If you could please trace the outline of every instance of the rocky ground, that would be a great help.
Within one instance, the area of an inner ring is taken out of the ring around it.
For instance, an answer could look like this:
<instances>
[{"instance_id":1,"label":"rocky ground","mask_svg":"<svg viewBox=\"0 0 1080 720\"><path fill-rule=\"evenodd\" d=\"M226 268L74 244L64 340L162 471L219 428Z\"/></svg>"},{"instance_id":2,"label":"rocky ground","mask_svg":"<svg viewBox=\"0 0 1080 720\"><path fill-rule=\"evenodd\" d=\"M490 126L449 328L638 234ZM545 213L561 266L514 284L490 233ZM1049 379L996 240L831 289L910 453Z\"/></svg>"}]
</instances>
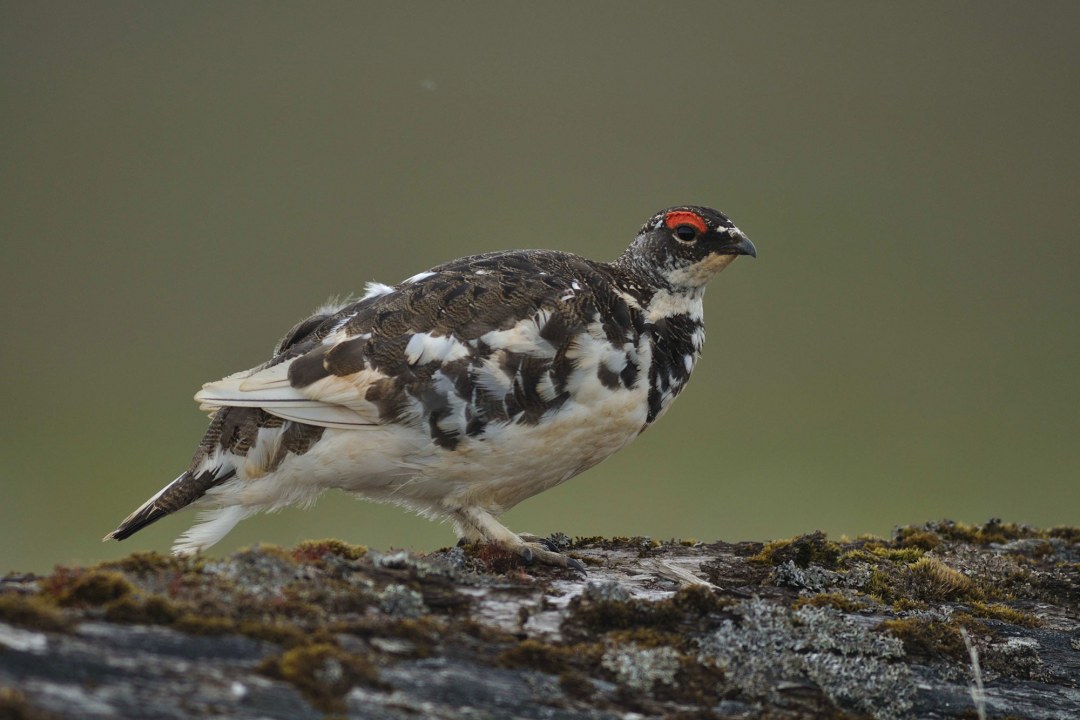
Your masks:
<instances>
[{"instance_id":1,"label":"rocky ground","mask_svg":"<svg viewBox=\"0 0 1080 720\"><path fill-rule=\"evenodd\" d=\"M568 570L530 566L485 547L465 547L423 555L382 553L333 541L308 542L290 550L263 545L220 560L139 554L99 566L58 568L49 576L9 574L0 583L0 718L322 718L683 718L1046 718L1080 717L1080 528L1038 529L992 521L976 528L946 521L898 529L891 539L831 540L818 533L762 544L611 538L550 539L589 567L587 578Z\"/></svg>"}]
</instances>

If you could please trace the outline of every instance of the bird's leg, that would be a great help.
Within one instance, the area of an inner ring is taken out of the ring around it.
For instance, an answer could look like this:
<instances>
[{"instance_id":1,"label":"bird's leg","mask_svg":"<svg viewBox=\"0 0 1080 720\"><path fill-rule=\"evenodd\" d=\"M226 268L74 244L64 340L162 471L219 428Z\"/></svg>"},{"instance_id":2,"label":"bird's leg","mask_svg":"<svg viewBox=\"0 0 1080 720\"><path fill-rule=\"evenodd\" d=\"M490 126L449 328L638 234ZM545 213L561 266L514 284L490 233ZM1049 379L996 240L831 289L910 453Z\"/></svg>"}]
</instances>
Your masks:
<instances>
[{"instance_id":1,"label":"bird's leg","mask_svg":"<svg viewBox=\"0 0 1080 720\"><path fill-rule=\"evenodd\" d=\"M538 562L543 564L572 569L583 574L587 573L584 566L579 560L554 551L544 545L542 540L531 535L519 536L511 531L495 519L489 512L475 506L455 509L453 517L464 537L470 538L478 536L487 542L519 555L528 563Z\"/></svg>"}]
</instances>

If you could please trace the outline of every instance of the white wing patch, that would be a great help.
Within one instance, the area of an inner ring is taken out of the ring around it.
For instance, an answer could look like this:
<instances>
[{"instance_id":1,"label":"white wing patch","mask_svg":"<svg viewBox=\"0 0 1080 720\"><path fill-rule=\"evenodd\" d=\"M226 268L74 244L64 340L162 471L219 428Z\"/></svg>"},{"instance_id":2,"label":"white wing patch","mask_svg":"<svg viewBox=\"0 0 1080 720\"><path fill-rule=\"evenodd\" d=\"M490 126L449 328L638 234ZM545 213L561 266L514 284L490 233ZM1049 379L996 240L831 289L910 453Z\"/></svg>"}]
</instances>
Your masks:
<instances>
[{"instance_id":1,"label":"white wing patch","mask_svg":"<svg viewBox=\"0 0 1080 720\"><path fill-rule=\"evenodd\" d=\"M550 317L550 312L542 310L532 317L522 320L507 330L491 331L479 337L480 341L497 350L506 350L513 353L524 354L539 357L552 357L555 353L555 349L548 340L544 339L540 334L541 328L546 325Z\"/></svg>"},{"instance_id":2,"label":"white wing patch","mask_svg":"<svg viewBox=\"0 0 1080 720\"><path fill-rule=\"evenodd\" d=\"M384 379L385 375L374 370L365 370L345 377L331 376L323 378L303 388L292 387L288 378L288 369L292 362L286 362L255 372L242 373L205 385L194 397L204 411L225 407L257 407L284 419L323 427L352 429L379 424L378 408L366 400L366 392L374 382Z\"/></svg>"},{"instance_id":3,"label":"white wing patch","mask_svg":"<svg viewBox=\"0 0 1080 720\"><path fill-rule=\"evenodd\" d=\"M413 334L405 348L405 354L409 363L414 365L432 362L452 362L470 356L470 348L452 336L439 336L424 332Z\"/></svg>"}]
</instances>

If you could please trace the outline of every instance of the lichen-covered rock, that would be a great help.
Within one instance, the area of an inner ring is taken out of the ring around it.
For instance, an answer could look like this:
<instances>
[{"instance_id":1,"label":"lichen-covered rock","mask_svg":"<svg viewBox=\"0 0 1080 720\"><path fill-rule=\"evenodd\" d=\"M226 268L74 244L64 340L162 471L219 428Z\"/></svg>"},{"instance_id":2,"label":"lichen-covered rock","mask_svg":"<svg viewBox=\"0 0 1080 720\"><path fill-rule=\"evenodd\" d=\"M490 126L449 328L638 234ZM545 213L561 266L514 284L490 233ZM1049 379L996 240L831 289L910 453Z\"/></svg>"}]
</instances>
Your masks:
<instances>
[{"instance_id":1,"label":"lichen-covered rock","mask_svg":"<svg viewBox=\"0 0 1080 720\"><path fill-rule=\"evenodd\" d=\"M814 718L823 716L888 720L1017 716L1047 720L1080 716L1080 529L1044 530L994 521L975 527L946 521L899 529L891 539L830 540L822 532L766 543L660 542L647 538L550 539L589 567L588 579L564 570L523 566L518 558L487 547L464 546L420 556L401 551L385 554L333 540L306 542L291 550L262 545L221 559L180 559L144 553L90 568L60 568L47 577L11 574L0 580L0 718L317 718L330 714L375 719L509 717L532 718ZM984 695L972 694L976 656Z\"/></svg>"},{"instance_id":2,"label":"lichen-covered rock","mask_svg":"<svg viewBox=\"0 0 1080 720\"><path fill-rule=\"evenodd\" d=\"M902 663L904 644L890 635L873 632L844 617L837 609L806 606L790 612L786 607L755 598L734 608L737 620L726 620L714 631L699 641L700 653L718 663L732 684L742 693L780 707L785 706L784 690L803 684L812 684L839 708L872 716L876 720L899 720L908 716L916 690L910 669Z\"/></svg>"}]
</instances>

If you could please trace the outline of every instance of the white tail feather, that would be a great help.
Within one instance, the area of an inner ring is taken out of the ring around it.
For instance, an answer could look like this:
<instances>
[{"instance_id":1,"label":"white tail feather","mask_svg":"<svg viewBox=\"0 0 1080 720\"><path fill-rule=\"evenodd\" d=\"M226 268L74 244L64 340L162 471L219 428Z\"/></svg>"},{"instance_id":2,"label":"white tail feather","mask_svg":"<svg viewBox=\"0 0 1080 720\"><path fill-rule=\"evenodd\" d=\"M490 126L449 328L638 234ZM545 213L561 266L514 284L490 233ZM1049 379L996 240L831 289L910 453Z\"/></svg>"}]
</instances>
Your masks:
<instances>
[{"instance_id":1,"label":"white tail feather","mask_svg":"<svg viewBox=\"0 0 1080 720\"><path fill-rule=\"evenodd\" d=\"M214 509L200 512L198 516L199 522L190 528L179 537L171 548L174 555L185 555L197 553L217 543L242 520L258 512L262 507L249 507L237 505L218 509Z\"/></svg>"}]
</instances>

